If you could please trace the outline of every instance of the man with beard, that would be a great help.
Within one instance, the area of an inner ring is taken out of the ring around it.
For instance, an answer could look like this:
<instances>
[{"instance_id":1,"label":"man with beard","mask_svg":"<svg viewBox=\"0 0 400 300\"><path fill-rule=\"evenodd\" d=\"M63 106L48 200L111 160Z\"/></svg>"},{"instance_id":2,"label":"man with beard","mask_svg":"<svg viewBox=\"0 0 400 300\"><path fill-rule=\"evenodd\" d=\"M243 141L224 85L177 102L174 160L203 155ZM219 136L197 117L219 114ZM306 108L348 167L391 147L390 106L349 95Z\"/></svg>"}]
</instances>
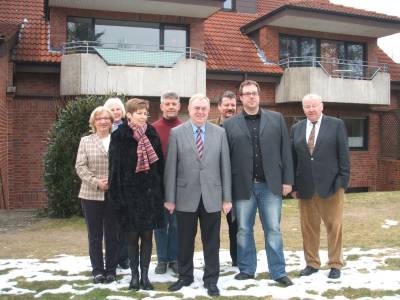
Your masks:
<instances>
[{"instance_id":1,"label":"man with beard","mask_svg":"<svg viewBox=\"0 0 400 300\"><path fill-rule=\"evenodd\" d=\"M232 91L226 90L218 100L218 111L220 112L220 116L218 118L210 120L211 123L221 126L225 119L232 117L236 112L236 95ZM236 220L232 217L232 212L229 212L226 217L229 230L230 250L230 254L232 262L232 266L237 266L237 237L236 239L237 231L237 224Z\"/></svg>"}]
</instances>

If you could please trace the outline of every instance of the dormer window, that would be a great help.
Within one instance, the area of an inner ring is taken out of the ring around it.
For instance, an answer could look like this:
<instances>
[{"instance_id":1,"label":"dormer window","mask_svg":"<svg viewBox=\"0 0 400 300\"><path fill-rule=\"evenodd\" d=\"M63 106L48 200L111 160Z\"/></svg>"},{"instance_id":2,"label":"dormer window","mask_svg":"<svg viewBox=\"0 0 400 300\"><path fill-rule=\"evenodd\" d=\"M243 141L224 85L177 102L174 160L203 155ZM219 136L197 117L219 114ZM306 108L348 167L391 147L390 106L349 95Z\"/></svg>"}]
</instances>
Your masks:
<instances>
[{"instance_id":1,"label":"dormer window","mask_svg":"<svg viewBox=\"0 0 400 300\"><path fill-rule=\"evenodd\" d=\"M223 9L226 10L227 10L231 11L235 9L235 0L225 0L223 5Z\"/></svg>"}]
</instances>

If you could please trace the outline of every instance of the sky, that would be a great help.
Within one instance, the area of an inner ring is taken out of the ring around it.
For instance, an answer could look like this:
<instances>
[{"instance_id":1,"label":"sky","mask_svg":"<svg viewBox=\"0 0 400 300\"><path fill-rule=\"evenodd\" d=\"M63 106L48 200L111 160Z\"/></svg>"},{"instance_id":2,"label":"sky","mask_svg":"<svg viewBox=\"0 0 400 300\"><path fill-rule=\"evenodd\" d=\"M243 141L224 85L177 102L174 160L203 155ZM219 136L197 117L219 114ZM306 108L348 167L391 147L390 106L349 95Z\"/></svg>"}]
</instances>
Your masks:
<instances>
[{"instance_id":1,"label":"sky","mask_svg":"<svg viewBox=\"0 0 400 300\"><path fill-rule=\"evenodd\" d=\"M395 16L400 17L400 0L330 0L330 2L347 6L364 9ZM400 63L400 33L386 37L378 39L378 45L394 60L398 63ZM400 32L400 25L399 30Z\"/></svg>"}]
</instances>

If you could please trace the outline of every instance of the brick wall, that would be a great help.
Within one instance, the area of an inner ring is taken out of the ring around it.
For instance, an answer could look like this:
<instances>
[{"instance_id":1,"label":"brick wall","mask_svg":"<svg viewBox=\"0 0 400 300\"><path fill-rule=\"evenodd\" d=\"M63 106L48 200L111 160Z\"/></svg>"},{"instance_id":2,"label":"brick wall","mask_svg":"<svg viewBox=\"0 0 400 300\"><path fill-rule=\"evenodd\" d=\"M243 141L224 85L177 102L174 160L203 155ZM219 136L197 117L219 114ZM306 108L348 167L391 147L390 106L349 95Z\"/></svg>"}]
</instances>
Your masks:
<instances>
[{"instance_id":1,"label":"brick wall","mask_svg":"<svg viewBox=\"0 0 400 300\"><path fill-rule=\"evenodd\" d=\"M376 191L400 190L400 160L385 160L383 159L378 161L377 182L377 186Z\"/></svg>"},{"instance_id":2,"label":"brick wall","mask_svg":"<svg viewBox=\"0 0 400 300\"><path fill-rule=\"evenodd\" d=\"M35 98L28 98L16 97L10 102L9 109L10 120L9 125L10 129L9 136L10 145L9 152L9 163L12 170L9 175L10 183L10 208L37 208L45 206L46 202L46 195L44 190L43 177L43 155L47 146L48 131L56 119L56 104L54 100Z\"/></svg>"},{"instance_id":3,"label":"brick wall","mask_svg":"<svg viewBox=\"0 0 400 300\"><path fill-rule=\"evenodd\" d=\"M6 55L0 58L0 208L7 208L8 196L8 188L7 149L7 133L8 129L7 122L7 93L6 93L8 77L8 56Z\"/></svg>"},{"instance_id":4,"label":"brick wall","mask_svg":"<svg viewBox=\"0 0 400 300\"><path fill-rule=\"evenodd\" d=\"M189 24L190 28L190 47L197 48L203 50L204 48L204 28L203 19L186 17L173 16L159 15L145 14L101 11L72 9L68 8L56 8L52 7L50 11L50 27L51 47L58 49L61 47L62 43L66 42L67 30L67 16L98 18L135 21L177 24Z\"/></svg>"}]
</instances>

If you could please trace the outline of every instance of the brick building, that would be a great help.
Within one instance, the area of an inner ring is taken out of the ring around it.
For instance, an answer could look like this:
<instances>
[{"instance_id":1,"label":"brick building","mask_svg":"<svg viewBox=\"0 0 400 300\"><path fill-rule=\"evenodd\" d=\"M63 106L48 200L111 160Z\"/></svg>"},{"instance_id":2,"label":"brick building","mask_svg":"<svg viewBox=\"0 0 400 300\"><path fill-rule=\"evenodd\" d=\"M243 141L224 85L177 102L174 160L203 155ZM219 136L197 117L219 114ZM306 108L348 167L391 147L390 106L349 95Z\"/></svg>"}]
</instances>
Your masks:
<instances>
[{"instance_id":1,"label":"brick building","mask_svg":"<svg viewBox=\"0 0 400 300\"><path fill-rule=\"evenodd\" d=\"M237 92L240 82L245 79L253 79L260 82L262 105L283 113L289 126L302 116L300 101L304 93L313 92L321 94L325 101L325 113L342 118L348 127L352 166L351 185L352 190L400 190L400 68L377 45L377 38L400 32L400 18L363 10L331 4L328 0L289 1L281 0L191 0L184 1L146 0L82 0L22 0L16 1L0 0L0 208L41 207L46 206L46 195L42 178L43 173L42 158L46 148L47 132L56 119L58 100L72 96L115 92L150 99L153 120L158 117L158 99L163 90L175 90L182 96L184 103L194 92L206 93L213 102L226 88ZM211 117L217 114L214 106Z\"/></svg>"}]
</instances>

